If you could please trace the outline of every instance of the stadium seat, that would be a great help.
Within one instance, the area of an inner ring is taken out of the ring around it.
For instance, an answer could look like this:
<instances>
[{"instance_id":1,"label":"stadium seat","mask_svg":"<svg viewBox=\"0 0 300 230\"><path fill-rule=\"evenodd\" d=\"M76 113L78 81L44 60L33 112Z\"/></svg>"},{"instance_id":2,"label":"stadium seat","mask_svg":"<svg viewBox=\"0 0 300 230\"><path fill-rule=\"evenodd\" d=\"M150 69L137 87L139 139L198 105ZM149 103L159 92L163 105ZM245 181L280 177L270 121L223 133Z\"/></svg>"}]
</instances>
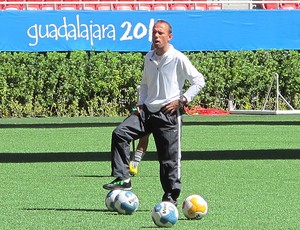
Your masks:
<instances>
[{"instance_id":1,"label":"stadium seat","mask_svg":"<svg viewBox=\"0 0 300 230\"><path fill-rule=\"evenodd\" d=\"M24 10L40 10L40 5L38 4L24 4L23 8L21 9Z\"/></svg>"},{"instance_id":2,"label":"stadium seat","mask_svg":"<svg viewBox=\"0 0 300 230\"><path fill-rule=\"evenodd\" d=\"M199 3L199 0L194 0L192 0L190 5L190 9L193 10L206 10L207 8L206 0L200 0L201 1L204 3ZM197 1L197 3L193 2L196 1Z\"/></svg>"},{"instance_id":3,"label":"stadium seat","mask_svg":"<svg viewBox=\"0 0 300 230\"><path fill-rule=\"evenodd\" d=\"M78 5L74 4L63 4L59 6L58 9L61 10L80 10L81 9Z\"/></svg>"},{"instance_id":4,"label":"stadium seat","mask_svg":"<svg viewBox=\"0 0 300 230\"><path fill-rule=\"evenodd\" d=\"M96 4L83 4L82 6L82 10L96 10Z\"/></svg>"},{"instance_id":5,"label":"stadium seat","mask_svg":"<svg viewBox=\"0 0 300 230\"><path fill-rule=\"evenodd\" d=\"M269 10L278 9L277 4L273 3L266 3L268 4L263 4L263 9Z\"/></svg>"},{"instance_id":6,"label":"stadium seat","mask_svg":"<svg viewBox=\"0 0 300 230\"><path fill-rule=\"evenodd\" d=\"M1 6L3 6L2 9L5 10L22 10L23 8L23 4L12 4L15 2L21 2L24 0L5 0L7 1L2 1L8 3Z\"/></svg>"},{"instance_id":7,"label":"stadium seat","mask_svg":"<svg viewBox=\"0 0 300 230\"><path fill-rule=\"evenodd\" d=\"M271 10L275 9L292 10L299 9L299 4L297 3L281 3L284 2L284 0L281 2L281 1L277 3L266 3L262 4L263 8L262 6L263 9Z\"/></svg>"},{"instance_id":8,"label":"stadium seat","mask_svg":"<svg viewBox=\"0 0 300 230\"><path fill-rule=\"evenodd\" d=\"M7 4L3 6L3 10L22 10L23 9L23 5L17 4Z\"/></svg>"},{"instance_id":9,"label":"stadium seat","mask_svg":"<svg viewBox=\"0 0 300 230\"><path fill-rule=\"evenodd\" d=\"M150 4L136 4L136 5L135 9L138 10L151 11L152 9L152 5Z\"/></svg>"},{"instance_id":10,"label":"stadium seat","mask_svg":"<svg viewBox=\"0 0 300 230\"><path fill-rule=\"evenodd\" d=\"M114 6L113 2L115 2L118 0L101 0L99 1L103 4L97 4L96 6L96 10L114 10Z\"/></svg>"},{"instance_id":11,"label":"stadium seat","mask_svg":"<svg viewBox=\"0 0 300 230\"><path fill-rule=\"evenodd\" d=\"M24 4L23 9L24 10L40 10L41 8L40 2L43 0L25 0L25 2L36 2L34 3L28 4Z\"/></svg>"},{"instance_id":12,"label":"stadium seat","mask_svg":"<svg viewBox=\"0 0 300 230\"><path fill-rule=\"evenodd\" d=\"M171 0L154 0L153 4L152 5L152 10L167 10L169 9L169 5L170 1L173 1ZM167 3L162 3L162 2L166 2Z\"/></svg>"},{"instance_id":13,"label":"stadium seat","mask_svg":"<svg viewBox=\"0 0 300 230\"><path fill-rule=\"evenodd\" d=\"M100 0L100 2L103 2L108 4L113 3L118 1L116 0Z\"/></svg>"},{"instance_id":14,"label":"stadium seat","mask_svg":"<svg viewBox=\"0 0 300 230\"><path fill-rule=\"evenodd\" d=\"M75 2L77 1L78 3L78 0L63 0L63 3L58 6L58 9L63 10L80 10L82 9L82 5L80 4L81 5L75 4L73 4L72 1Z\"/></svg>"},{"instance_id":15,"label":"stadium seat","mask_svg":"<svg viewBox=\"0 0 300 230\"><path fill-rule=\"evenodd\" d=\"M135 5L135 9L137 10L141 10L148 11L152 10L152 2L155 0L150 0L146 1L147 3L146 2L145 4L145 0L139 0L135 1L137 2ZM143 2L144 3L139 3L139 1Z\"/></svg>"},{"instance_id":16,"label":"stadium seat","mask_svg":"<svg viewBox=\"0 0 300 230\"><path fill-rule=\"evenodd\" d=\"M54 4L42 4L40 7L41 10L53 10L58 9L58 7L53 5Z\"/></svg>"},{"instance_id":17,"label":"stadium seat","mask_svg":"<svg viewBox=\"0 0 300 230\"><path fill-rule=\"evenodd\" d=\"M81 9L84 10L96 10L97 4L99 1L97 0L82 0L82 4ZM85 4L85 1L90 2L87 4ZM93 4L89 3L91 2L96 2Z\"/></svg>"},{"instance_id":18,"label":"stadium seat","mask_svg":"<svg viewBox=\"0 0 300 230\"><path fill-rule=\"evenodd\" d=\"M264 4L264 9L270 10L277 9L280 7L275 3L266 3L268 4Z\"/></svg>"},{"instance_id":19,"label":"stadium seat","mask_svg":"<svg viewBox=\"0 0 300 230\"><path fill-rule=\"evenodd\" d=\"M172 10L189 10L191 5L188 2L187 4L187 0L173 0L174 2L169 5L169 8Z\"/></svg>"},{"instance_id":20,"label":"stadium seat","mask_svg":"<svg viewBox=\"0 0 300 230\"><path fill-rule=\"evenodd\" d=\"M298 9L298 4L296 3L283 3L279 5L279 9L288 10L293 10Z\"/></svg>"},{"instance_id":21,"label":"stadium seat","mask_svg":"<svg viewBox=\"0 0 300 230\"><path fill-rule=\"evenodd\" d=\"M40 7L41 10L54 10L59 9L60 4L61 0L44 0L42 5ZM55 2L53 1L58 2L54 4L52 3L51 4L46 2L53 2Z\"/></svg>"},{"instance_id":22,"label":"stadium seat","mask_svg":"<svg viewBox=\"0 0 300 230\"><path fill-rule=\"evenodd\" d=\"M114 8L113 4L97 4L96 6L96 10L114 10L114 9L113 6Z\"/></svg>"},{"instance_id":23,"label":"stadium seat","mask_svg":"<svg viewBox=\"0 0 300 230\"><path fill-rule=\"evenodd\" d=\"M206 10L207 9L207 5L206 4L198 3L193 3L190 5L190 9L193 10Z\"/></svg>"},{"instance_id":24,"label":"stadium seat","mask_svg":"<svg viewBox=\"0 0 300 230\"><path fill-rule=\"evenodd\" d=\"M279 8L279 4L275 3L263 3L262 6L263 9L269 10L278 9Z\"/></svg>"},{"instance_id":25,"label":"stadium seat","mask_svg":"<svg viewBox=\"0 0 300 230\"><path fill-rule=\"evenodd\" d=\"M131 4L115 4L114 6L114 10L130 10L128 11L134 10L134 6Z\"/></svg>"},{"instance_id":26,"label":"stadium seat","mask_svg":"<svg viewBox=\"0 0 300 230\"><path fill-rule=\"evenodd\" d=\"M135 2L137 0L119 0L116 2L127 4L131 4L132 6L132 2ZM102 0L102 1L103 1L104 0ZM129 2L131 3L128 3Z\"/></svg>"},{"instance_id":27,"label":"stadium seat","mask_svg":"<svg viewBox=\"0 0 300 230\"><path fill-rule=\"evenodd\" d=\"M152 8L152 10L168 10L168 8L169 8L167 3L165 4L159 4L153 3Z\"/></svg>"},{"instance_id":28,"label":"stadium seat","mask_svg":"<svg viewBox=\"0 0 300 230\"><path fill-rule=\"evenodd\" d=\"M174 4L171 4L170 7L171 10L189 10L190 8L187 4L183 4L178 3Z\"/></svg>"},{"instance_id":29,"label":"stadium seat","mask_svg":"<svg viewBox=\"0 0 300 230\"><path fill-rule=\"evenodd\" d=\"M118 2L117 0L118 4L115 4L114 7L115 10L133 10L135 9L135 5L133 4L132 3L132 2L136 0L118 0ZM127 2L131 2L131 3L127 3Z\"/></svg>"},{"instance_id":30,"label":"stadium seat","mask_svg":"<svg viewBox=\"0 0 300 230\"><path fill-rule=\"evenodd\" d=\"M222 9L222 5L220 4L207 4L206 9L209 10L221 10Z\"/></svg>"}]
</instances>

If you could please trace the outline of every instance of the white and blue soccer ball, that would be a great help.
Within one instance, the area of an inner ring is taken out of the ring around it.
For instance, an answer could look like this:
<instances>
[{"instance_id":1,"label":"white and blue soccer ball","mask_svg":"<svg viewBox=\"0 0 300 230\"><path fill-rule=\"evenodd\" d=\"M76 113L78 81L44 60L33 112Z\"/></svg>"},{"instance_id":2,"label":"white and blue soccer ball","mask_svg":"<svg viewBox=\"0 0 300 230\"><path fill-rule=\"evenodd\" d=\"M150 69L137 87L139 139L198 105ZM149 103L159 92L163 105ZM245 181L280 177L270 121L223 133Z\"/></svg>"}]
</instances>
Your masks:
<instances>
[{"instance_id":1,"label":"white and blue soccer ball","mask_svg":"<svg viewBox=\"0 0 300 230\"><path fill-rule=\"evenodd\" d=\"M202 196L198 195L189 195L184 201L182 206L182 210L184 215L187 219L201 219L207 214L208 210L208 205L206 201Z\"/></svg>"},{"instance_id":2,"label":"white and blue soccer ball","mask_svg":"<svg viewBox=\"0 0 300 230\"><path fill-rule=\"evenodd\" d=\"M156 204L152 211L152 219L155 224L160 227L172 227L178 220L179 215L177 207L173 204L173 203L164 201L157 204Z\"/></svg>"},{"instance_id":3,"label":"white and blue soccer ball","mask_svg":"<svg viewBox=\"0 0 300 230\"><path fill-rule=\"evenodd\" d=\"M128 215L132 214L138 209L139 205L139 200L137 196L131 191L121 191L115 198L114 204L116 211L120 214L124 214Z\"/></svg>"},{"instance_id":4,"label":"white and blue soccer ball","mask_svg":"<svg viewBox=\"0 0 300 230\"><path fill-rule=\"evenodd\" d=\"M115 197L122 191L120 190L112 190L111 192L110 190L106 196L105 200L105 204L108 210L111 211L116 211L115 206Z\"/></svg>"}]
</instances>

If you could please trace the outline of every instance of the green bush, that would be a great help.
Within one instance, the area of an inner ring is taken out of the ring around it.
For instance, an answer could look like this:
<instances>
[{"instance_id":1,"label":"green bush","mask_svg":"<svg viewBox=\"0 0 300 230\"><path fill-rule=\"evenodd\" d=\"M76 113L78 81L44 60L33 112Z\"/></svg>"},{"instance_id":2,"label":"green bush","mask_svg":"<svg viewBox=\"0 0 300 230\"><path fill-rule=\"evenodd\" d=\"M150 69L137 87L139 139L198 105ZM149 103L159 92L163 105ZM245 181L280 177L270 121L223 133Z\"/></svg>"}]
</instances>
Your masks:
<instances>
[{"instance_id":1,"label":"green bush","mask_svg":"<svg viewBox=\"0 0 300 230\"><path fill-rule=\"evenodd\" d=\"M95 52L75 51L71 52L27 53L9 52L0 52L0 107L1 117L65 116L124 116L129 114L137 99L137 88L142 74L144 53ZM228 98L233 96L238 109L262 109L272 81L277 72L280 77L280 92L294 108L300 109L300 56L298 51L273 50L269 51L260 50L256 51L202 52L186 53L194 65L206 78L206 87L196 98L191 105L198 105L200 101L202 105L212 108L227 108ZM274 82L266 108L275 109L276 89ZM279 107L286 108L285 103L281 102Z\"/></svg>"}]
</instances>

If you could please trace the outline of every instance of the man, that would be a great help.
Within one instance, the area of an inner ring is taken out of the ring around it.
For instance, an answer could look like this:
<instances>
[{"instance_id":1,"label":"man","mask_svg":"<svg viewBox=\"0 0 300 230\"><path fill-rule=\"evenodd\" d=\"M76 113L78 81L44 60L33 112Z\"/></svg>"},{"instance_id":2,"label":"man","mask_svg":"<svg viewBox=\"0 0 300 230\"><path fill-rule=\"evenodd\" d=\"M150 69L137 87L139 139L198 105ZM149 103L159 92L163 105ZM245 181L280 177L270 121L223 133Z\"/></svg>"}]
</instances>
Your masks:
<instances>
[{"instance_id":1,"label":"man","mask_svg":"<svg viewBox=\"0 0 300 230\"><path fill-rule=\"evenodd\" d=\"M138 111L123 121L112 133L112 174L116 179L110 183L103 185L103 188L110 190L120 189L127 190L132 189L129 172L130 150L130 142L152 133L156 146L160 168L160 180L164 193L162 197L162 201L169 201L177 205L177 200L181 191L181 145L182 107L193 99L205 85L204 76L198 72L185 55L178 51L169 43L172 38L172 28L170 24L163 20L158 20L154 25L152 31L152 41L155 49L146 54L144 65L144 69L139 92ZM182 90L186 79L190 82L190 87L183 95Z\"/></svg>"}]
</instances>

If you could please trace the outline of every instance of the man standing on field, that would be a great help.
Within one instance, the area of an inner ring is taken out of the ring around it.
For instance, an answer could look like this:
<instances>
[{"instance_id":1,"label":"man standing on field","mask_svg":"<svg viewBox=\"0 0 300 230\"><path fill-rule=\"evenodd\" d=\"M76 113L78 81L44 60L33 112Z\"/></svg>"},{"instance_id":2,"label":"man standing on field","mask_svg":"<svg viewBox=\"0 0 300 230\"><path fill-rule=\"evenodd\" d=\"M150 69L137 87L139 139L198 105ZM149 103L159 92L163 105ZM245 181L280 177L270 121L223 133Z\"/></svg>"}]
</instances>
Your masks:
<instances>
[{"instance_id":1,"label":"man standing on field","mask_svg":"<svg viewBox=\"0 0 300 230\"><path fill-rule=\"evenodd\" d=\"M162 201L169 201L176 205L181 191L181 147L182 107L193 99L205 85L204 77L192 64L185 55L177 50L169 43L173 36L171 24L163 20L158 20L154 25L152 31L152 41L155 49L147 53L144 62L144 69L139 92L138 111L127 118L113 131L111 148L112 158L112 174L116 179L110 183L103 185L103 188L110 190L120 189L125 190L132 190L129 171L130 153L130 142L152 133L155 141L160 167L160 180L164 193L162 197ZM185 93L181 92L186 79L190 82L190 86Z\"/></svg>"}]
</instances>

